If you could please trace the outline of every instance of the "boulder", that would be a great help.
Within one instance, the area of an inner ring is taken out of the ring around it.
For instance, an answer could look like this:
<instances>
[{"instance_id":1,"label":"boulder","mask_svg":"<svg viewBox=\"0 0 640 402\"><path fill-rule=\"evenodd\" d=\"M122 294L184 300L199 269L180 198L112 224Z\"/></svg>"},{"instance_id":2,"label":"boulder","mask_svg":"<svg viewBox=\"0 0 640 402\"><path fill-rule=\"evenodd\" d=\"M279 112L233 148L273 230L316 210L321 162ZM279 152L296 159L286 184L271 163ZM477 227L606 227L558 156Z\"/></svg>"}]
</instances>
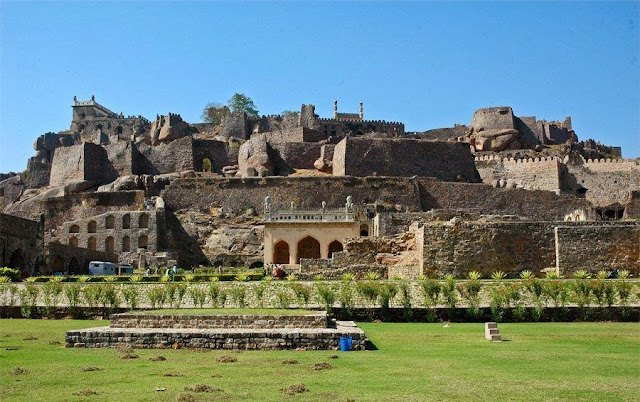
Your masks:
<instances>
[{"instance_id":1,"label":"boulder","mask_svg":"<svg viewBox=\"0 0 640 402\"><path fill-rule=\"evenodd\" d=\"M95 186L96 182L85 180L74 180L67 182L64 186L64 191L67 193L76 193L84 191L89 189Z\"/></svg>"},{"instance_id":2,"label":"boulder","mask_svg":"<svg viewBox=\"0 0 640 402\"><path fill-rule=\"evenodd\" d=\"M128 175L126 176L122 176L118 178L114 181L108 184L98 187L97 192L105 192L124 191L137 190L142 188L140 178L136 175Z\"/></svg>"},{"instance_id":3,"label":"boulder","mask_svg":"<svg viewBox=\"0 0 640 402\"><path fill-rule=\"evenodd\" d=\"M150 133L151 131L151 141L154 146L162 142L168 142L185 136L190 134L189 124L183 121L180 115L172 113L169 113L165 116L157 116L156 120L152 123Z\"/></svg>"},{"instance_id":4,"label":"boulder","mask_svg":"<svg viewBox=\"0 0 640 402\"><path fill-rule=\"evenodd\" d=\"M238 171L237 175L241 177L259 177L272 176L274 173L274 165L269 155L269 148L265 135L254 135L247 141L241 145L238 156Z\"/></svg>"}]
</instances>

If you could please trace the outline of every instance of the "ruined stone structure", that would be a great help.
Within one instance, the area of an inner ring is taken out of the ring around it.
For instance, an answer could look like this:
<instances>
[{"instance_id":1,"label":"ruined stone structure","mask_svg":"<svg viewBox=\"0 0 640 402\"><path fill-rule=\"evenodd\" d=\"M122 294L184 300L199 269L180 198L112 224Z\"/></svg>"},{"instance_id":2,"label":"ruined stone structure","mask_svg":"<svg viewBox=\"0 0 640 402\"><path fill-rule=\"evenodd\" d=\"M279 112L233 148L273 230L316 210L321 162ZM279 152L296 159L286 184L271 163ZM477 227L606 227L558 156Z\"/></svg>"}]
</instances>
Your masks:
<instances>
[{"instance_id":1,"label":"ruined stone structure","mask_svg":"<svg viewBox=\"0 0 640 402\"><path fill-rule=\"evenodd\" d=\"M34 221L0 213L0 267L8 267L31 273L36 272L38 268L43 262L43 221Z\"/></svg>"},{"instance_id":2,"label":"ruined stone structure","mask_svg":"<svg viewBox=\"0 0 640 402\"><path fill-rule=\"evenodd\" d=\"M333 117L320 118L312 105L302 105L300 111L253 118L242 112L228 113L219 124L205 123L190 124L175 113L158 114L154 121L115 113L92 99L88 101L73 100L71 129L39 136L34 145L37 154L28 160L25 172L0 176L0 204L3 210L3 263L24 266L27 273L81 272L91 259L110 260L135 265L208 265L259 266L272 263L296 266L302 278L321 273L331 279L348 272L359 274L374 270L385 276L459 273L474 269L486 274L499 269L514 275L521 271L627 268L639 272L638 221L640 217L640 168L637 160L622 160L620 149L589 140L579 142L569 117L560 122L519 116L508 106L476 110L468 125L408 133L402 123L365 119L363 102L358 113L340 113L335 102ZM32 227L43 233L34 238ZM35 241L35 249L24 249Z\"/></svg>"}]
</instances>

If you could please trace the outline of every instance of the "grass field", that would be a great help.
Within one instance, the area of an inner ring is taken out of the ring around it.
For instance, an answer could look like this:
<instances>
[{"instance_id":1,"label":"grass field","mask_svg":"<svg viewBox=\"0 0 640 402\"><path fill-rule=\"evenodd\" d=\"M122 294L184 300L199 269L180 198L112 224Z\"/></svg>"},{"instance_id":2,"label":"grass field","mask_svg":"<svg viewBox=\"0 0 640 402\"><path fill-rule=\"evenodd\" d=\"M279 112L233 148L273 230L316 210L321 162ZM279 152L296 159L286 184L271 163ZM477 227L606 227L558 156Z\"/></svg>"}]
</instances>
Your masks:
<instances>
[{"instance_id":1,"label":"grass field","mask_svg":"<svg viewBox=\"0 0 640 402\"><path fill-rule=\"evenodd\" d=\"M0 320L0 398L4 401L80 401L165 400L169 401L216 400L414 401L433 400L588 400L597 401L610 400L631 401L640 399L640 323L544 323L500 324L500 330L506 342L493 344L483 339L483 324L452 324L449 329L441 324L404 324L366 323L360 324L378 350L346 353L325 351L313 352L279 351L237 353L221 351L159 350L136 350L137 359L122 359L123 352L113 349L64 349L63 344L65 330L107 325L106 321L38 320ZM309 391L291 397L281 389L302 382ZM213 392L187 392L184 387L193 387L199 383L213 387ZM237 358L235 363L220 363L215 360L224 354ZM322 361L333 367L323 370L312 370L311 366ZM77 396L73 394L83 390L95 391L97 395ZM282 364L282 360L297 360L300 364ZM152 361L148 359L159 356L165 357L167 361ZM27 374L17 373L16 367L26 368ZM98 367L98 371L83 371L89 367Z\"/></svg>"}]
</instances>

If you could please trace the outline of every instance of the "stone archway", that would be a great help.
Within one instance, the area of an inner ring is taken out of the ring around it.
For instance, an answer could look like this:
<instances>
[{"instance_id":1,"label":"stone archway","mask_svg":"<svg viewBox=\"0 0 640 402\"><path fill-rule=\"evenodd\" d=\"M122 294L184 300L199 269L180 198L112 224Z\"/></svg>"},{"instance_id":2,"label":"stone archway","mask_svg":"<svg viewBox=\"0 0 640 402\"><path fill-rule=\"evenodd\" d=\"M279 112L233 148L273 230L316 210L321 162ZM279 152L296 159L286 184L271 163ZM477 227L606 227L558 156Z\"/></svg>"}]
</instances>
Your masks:
<instances>
[{"instance_id":1,"label":"stone archway","mask_svg":"<svg viewBox=\"0 0 640 402\"><path fill-rule=\"evenodd\" d=\"M332 242L331 242L328 247L328 256L329 258L333 258L334 253L343 251L343 244L336 240Z\"/></svg>"},{"instance_id":2,"label":"stone archway","mask_svg":"<svg viewBox=\"0 0 640 402\"><path fill-rule=\"evenodd\" d=\"M298 242L298 246L296 262L298 264L300 263L300 259L304 258L309 259L321 259L320 245L319 241L309 235Z\"/></svg>"},{"instance_id":3,"label":"stone archway","mask_svg":"<svg viewBox=\"0 0 640 402\"><path fill-rule=\"evenodd\" d=\"M360 227L360 236L365 237L369 236L369 226L366 224L362 224Z\"/></svg>"},{"instance_id":4,"label":"stone archway","mask_svg":"<svg viewBox=\"0 0 640 402\"><path fill-rule=\"evenodd\" d=\"M105 252L108 254L113 254L115 251L114 237L110 236L108 236L105 240Z\"/></svg>"},{"instance_id":5,"label":"stone archway","mask_svg":"<svg viewBox=\"0 0 640 402\"><path fill-rule=\"evenodd\" d=\"M65 271L64 266L64 262L61 256L60 255L56 255L53 261L51 268L51 273L54 273L59 272L64 273Z\"/></svg>"},{"instance_id":6,"label":"stone archway","mask_svg":"<svg viewBox=\"0 0 640 402\"><path fill-rule=\"evenodd\" d=\"M68 265L68 273L71 275L77 274L81 274L83 273L81 267L79 263L75 257L73 257L70 261Z\"/></svg>"},{"instance_id":7,"label":"stone archway","mask_svg":"<svg viewBox=\"0 0 640 402\"><path fill-rule=\"evenodd\" d=\"M26 269L26 259L22 250L18 248L12 253L10 257L8 266L9 268L20 269Z\"/></svg>"},{"instance_id":8,"label":"stone archway","mask_svg":"<svg viewBox=\"0 0 640 402\"><path fill-rule=\"evenodd\" d=\"M273 263L278 264L290 264L290 257L289 244L283 240L281 240L275 244L274 248L273 257Z\"/></svg>"}]
</instances>

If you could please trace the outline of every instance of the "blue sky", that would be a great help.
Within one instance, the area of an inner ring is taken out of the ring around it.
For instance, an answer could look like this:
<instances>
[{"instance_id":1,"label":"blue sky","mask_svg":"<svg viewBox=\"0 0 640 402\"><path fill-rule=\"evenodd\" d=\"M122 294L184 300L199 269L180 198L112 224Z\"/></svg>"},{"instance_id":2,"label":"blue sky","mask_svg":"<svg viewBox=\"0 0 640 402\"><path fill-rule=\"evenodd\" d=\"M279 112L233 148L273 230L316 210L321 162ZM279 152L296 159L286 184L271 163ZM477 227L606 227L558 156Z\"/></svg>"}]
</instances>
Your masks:
<instances>
[{"instance_id":1,"label":"blue sky","mask_svg":"<svg viewBox=\"0 0 640 402\"><path fill-rule=\"evenodd\" d=\"M199 122L202 108L209 101L225 102L234 92L245 93L254 100L262 114L274 114L289 109L299 110L301 103L316 104L316 113L329 118L335 98L342 112L357 111L359 100L364 101L365 118L404 122L409 131L468 124L475 108L505 105L513 106L516 115L561 120L570 114L579 139L594 138L608 144L622 146L624 157L640 157L640 45L639 2L348 2L329 3L293 2L226 3L222 2L0 2L0 168L0 172L24 170L35 139L43 133L69 128L72 98L87 99L94 93L97 101L115 111L149 117L170 112L178 113L189 122Z\"/></svg>"}]
</instances>

